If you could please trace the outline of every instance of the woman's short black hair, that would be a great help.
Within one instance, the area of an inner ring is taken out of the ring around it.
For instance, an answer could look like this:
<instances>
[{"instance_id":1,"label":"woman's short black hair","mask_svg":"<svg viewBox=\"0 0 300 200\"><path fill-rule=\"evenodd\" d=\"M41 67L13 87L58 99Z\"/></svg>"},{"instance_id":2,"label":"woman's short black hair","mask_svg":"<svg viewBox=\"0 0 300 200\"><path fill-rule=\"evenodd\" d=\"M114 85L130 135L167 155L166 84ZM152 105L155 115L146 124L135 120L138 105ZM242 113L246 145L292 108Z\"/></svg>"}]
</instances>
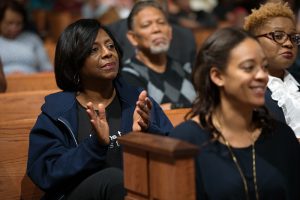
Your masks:
<instances>
[{"instance_id":1,"label":"woman's short black hair","mask_svg":"<svg viewBox=\"0 0 300 200\"><path fill-rule=\"evenodd\" d=\"M56 82L59 88L65 91L78 91L82 90L82 86L80 80L79 73L84 64L86 58L90 55L92 48L94 42L100 29L104 30L110 37L113 41L119 58L119 66L121 67L122 54L122 50L109 30L94 19L80 19L67 27L60 36L56 47L55 56L55 60L54 67Z\"/></svg>"},{"instance_id":2,"label":"woman's short black hair","mask_svg":"<svg viewBox=\"0 0 300 200\"><path fill-rule=\"evenodd\" d=\"M219 87L211 80L210 75L210 71L212 67L216 67L219 71L224 72L227 68L230 56L231 51L238 45L246 39L251 38L257 41L255 37L249 33L241 29L232 27L228 27L226 28L220 29L215 32L205 41L200 49L196 58L196 62L192 74L193 75L192 79L194 87L197 93L197 96L193 104L192 112L191 112L189 117L200 116L200 122L203 127L207 129L211 132L218 133L217 129L215 127L212 122L212 115L220 103L220 94ZM253 115L253 120L257 127L268 127L267 122L269 118L267 111L265 107L261 107L256 110Z\"/></svg>"},{"instance_id":3,"label":"woman's short black hair","mask_svg":"<svg viewBox=\"0 0 300 200\"><path fill-rule=\"evenodd\" d=\"M20 14L22 16L23 20L23 25L26 25L27 23L27 14L26 10L23 5L19 1L15 0L1 0L0 5L0 21L2 21L4 19L5 11L9 9L15 12Z\"/></svg>"}]
</instances>

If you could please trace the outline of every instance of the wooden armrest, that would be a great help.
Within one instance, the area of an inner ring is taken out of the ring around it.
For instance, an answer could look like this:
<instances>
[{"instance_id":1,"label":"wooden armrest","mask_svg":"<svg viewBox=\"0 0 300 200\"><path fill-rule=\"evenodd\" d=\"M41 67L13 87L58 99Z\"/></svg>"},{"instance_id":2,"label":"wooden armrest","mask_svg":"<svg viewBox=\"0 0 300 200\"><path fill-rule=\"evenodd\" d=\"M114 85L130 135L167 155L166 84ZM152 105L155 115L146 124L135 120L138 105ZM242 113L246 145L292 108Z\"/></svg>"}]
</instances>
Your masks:
<instances>
[{"instance_id":1,"label":"wooden armrest","mask_svg":"<svg viewBox=\"0 0 300 200\"><path fill-rule=\"evenodd\" d=\"M132 132L119 138L118 141L122 144L123 150L124 178L124 182L127 193L126 200L154 199L175 200L179 200L183 199L188 200L192 200L196 199L195 173L194 158L198 152L198 147L189 143L172 138L156 135L138 132Z\"/></svg>"},{"instance_id":2,"label":"wooden armrest","mask_svg":"<svg viewBox=\"0 0 300 200\"><path fill-rule=\"evenodd\" d=\"M58 90L58 88L56 84L55 76L53 72L39 72L41 73L27 74L17 74L9 75L6 77L7 83L7 88L6 93L15 92L31 91L40 90Z\"/></svg>"},{"instance_id":3,"label":"wooden armrest","mask_svg":"<svg viewBox=\"0 0 300 200\"><path fill-rule=\"evenodd\" d=\"M126 147L139 149L143 151L146 151L153 154L157 154L163 156L173 158L173 159L183 157L191 157L195 156L198 152L198 147L189 143L174 138L152 134L140 132L131 132L131 133L119 138L118 139L123 146Z\"/></svg>"},{"instance_id":4,"label":"wooden armrest","mask_svg":"<svg viewBox=\"0 0 300 200\"><path fill-rule=\"evenodd\" d=\"M42 90L40 91L32 91L20 92L6 93L0 94L0 121L7 121L24 119L28 119L37 118L37 117L41 111L41 107L44 102L44 99L46 95L60 91L58 90Z\"/></svg>"}]
</instances>

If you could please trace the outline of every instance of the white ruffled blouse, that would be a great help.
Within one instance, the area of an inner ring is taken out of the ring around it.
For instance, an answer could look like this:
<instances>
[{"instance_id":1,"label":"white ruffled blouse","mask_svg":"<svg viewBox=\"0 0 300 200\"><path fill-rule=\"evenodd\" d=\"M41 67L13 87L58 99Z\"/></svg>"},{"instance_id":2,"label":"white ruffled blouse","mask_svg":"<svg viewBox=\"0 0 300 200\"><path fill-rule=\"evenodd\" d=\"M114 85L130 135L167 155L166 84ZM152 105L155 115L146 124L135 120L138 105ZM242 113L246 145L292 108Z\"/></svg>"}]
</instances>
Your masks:
<instances>
[{"instance_id":1,"label":"white ruffled blouse","mask_svg":"<svg viewBox=\"0 0 300 200\"><path fill-rule=\"evenodd\" d=\"M274 100L278 102L278 106L282 108L287 124L292 128L298 138L300 138L300 96L299 87L300 85L288 71L285 71L285 73L283 81L279 78L272 76L269 75L268 88L272 91L271 98Z\"/></svg>"}]
</instances>

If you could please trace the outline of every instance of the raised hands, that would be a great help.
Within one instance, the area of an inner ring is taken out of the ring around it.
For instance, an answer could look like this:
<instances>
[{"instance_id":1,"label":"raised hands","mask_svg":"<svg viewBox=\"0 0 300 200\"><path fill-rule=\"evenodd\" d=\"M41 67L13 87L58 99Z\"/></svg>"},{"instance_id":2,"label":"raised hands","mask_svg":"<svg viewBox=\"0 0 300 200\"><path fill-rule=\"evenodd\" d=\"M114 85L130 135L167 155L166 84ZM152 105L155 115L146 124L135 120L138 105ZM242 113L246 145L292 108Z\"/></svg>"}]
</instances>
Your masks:
<instances>
[{"instance_id":1,"label":"raised hands","mask_svg":"<svg viewBox=\"0 0 300 200\"><path fill-rule=\"evenodd\" d=\"M134 111L133 118L133 123L132 130L135 131L145 131L148 129L150 122L150 115L152 107L152 103L148 97L147 98L147 93L145 90L140 93L137 103L136 101L136 107Z\"/></svg>"},{"instance_id":2,"label":"raised hands","mask_svg":"<svg viewBox=\"0 0 300 200\"><path fill-rule=\"evenodd\" d=\"M108 145L110 141L109 136L109 126L107 121L106 118L105 108L103 104L98 104L98 113L99 111L98 115L95 110L92 102L88 102L90 103L87 103L87 111L92 125L99 141L102 145ZM145 131L148 129L150 122L150 115L152 107L152 103L148 97L147 98L147 93L146 91L142 91L139 96L137 101L133 116L133 121L132 130L135 131Z\"/></svg>"},{"instance_id":3,"label":"raised hands","mask_svg":"<svg viewBox=\"0 0 300 200\"><path fill-rule=\"evenodd\" d=\"M94 111L93 103L89 102L88 104L87 102L87 112L90 118L90 120L98 138L99 142L103 145L108 145L110 141L109 136L109 126L107 122L106 117L105 108L103 104L98 104L98 109L99 113L98 116L95 110Z\"/></svg>"}]
</instances>

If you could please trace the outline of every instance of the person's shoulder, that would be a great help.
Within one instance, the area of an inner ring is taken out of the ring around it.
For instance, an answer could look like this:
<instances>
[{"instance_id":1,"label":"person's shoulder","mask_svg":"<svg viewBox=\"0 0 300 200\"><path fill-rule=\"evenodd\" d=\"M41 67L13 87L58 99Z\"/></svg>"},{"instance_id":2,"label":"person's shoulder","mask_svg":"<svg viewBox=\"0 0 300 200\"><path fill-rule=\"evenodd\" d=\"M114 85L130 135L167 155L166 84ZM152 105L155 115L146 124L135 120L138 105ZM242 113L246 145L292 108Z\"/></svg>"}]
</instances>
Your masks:
<instances>
[{"instance_id":1,"label":"person's shoulder","mask_svg":"<svg viewBox=\"0 0 300 200\"><path fill-rule=\"evenodd\" d=\"M179 139L195 144L199 145L203 143L208 140L209 134L209 133L202 128L201 127L198 123L193 120L188 120L184 122L183 122L177 126L170 132L169 136L175 138Z\"/></svg>"},{"instance_id":2,"label":"person's shoulder","mask_svg":"<svg viewBox=\"0 0 300 200\"><path fill-rule=\"evenodd\" d=\"M118 76L115 80L114 82L116 87L117 87L118 92L123 96L129 96L127 95L131 96L135 97L135 96L139 95L139 94L142 90L143 89L129 84L126 82L122 76Z\"/></svg>"},{"instance_id":3,"label":"person's shoulder","mask_svg":"<svg viewBox=\"0 0 300 200\"><path fill-rule=\"evenodd\" d=\"M33 32L28 31L24 31L17 37L17 41L21 42L25 44L28 44L36 46L36 45L41 46L43 43L42 39L35 33Z\"/></svg>"},{"instance_id":4,"label":"person's shoulder","mask_svg":"<svg viewBox=\"0 0 300 200\"><path fill-rule=\"evenodd\" d=\"M0 42L3 42L7 40L2 36L0 34Z\"/></svg>"},{"instance_id":5,"label":"person's shoulder","mask_svg":"<svg viewBox=\"0 0 300 200\"><path fill-rule=\"evenodd\" d=\"M171 26L175 35L176 34L183 36L181 35L187 36L191 36L193 39L194 35L193 37L193 32L191 30L184 27L180 26L176 24L171 24Z\"/></svg>"},{"instance_id":6,"label":"person's shoulder","mask_svg":"<svg viewBox=\"0 0 300 200\"><path fill-rule=\"evenodd\" d=\"M136 62L134 60L134 56L133 58L129 58L127 59L123 62L122 71L125 69L129 68L130 69L134 68Z\"/></svg>"},{"instance_id":7,"label":"person's shoulder","mask_svg":"<svg viewBox=\"0 0 300 200\"><path fill-rule=\"evenodd\" d=\"M63 98L67 98L71 96L74 97L74 92L62 91L59 91L52 93L46 96L45 98L46 100L50 100L50 101L52 100L59 99L59 100Z\"/></svg>"},{"instance_id":8,"label":"person's shoulder","mask_svg":"<svg viewBox=\"0 0 300 200\"><path fill-rule=\"evenodd\" d=\"M177 70L178 71L182 70L186 73L190 75L192 72L192 66L191 62L185 61L187 62L182 62L177 59L172 57L173 56L168 56L168 61L172 67L172 68Z\"/></svg>"},{"instance_id":9,"label":"person's shoulder","mask_svg":"<svg viewBox=\"0 0 300 200\"><path fill-rule=\"evenodd\" d=\"M123 34L127 32L127 20L125 19L121 19L119 20L118 20L112 23L107 25L106 27L114 34L119 35L121 35L121 33Z\"/></svg>"},{"instance_id":10,"label":"person's shoulder","mask_svg":"<svg viewBox=\"0 0 300 200\"><path fill-rule=\"evenodd\" d=\"M273 129L269 132L265 132L260 138L258 144L260 144L263 152L272 152L270 153L278 152L275 154L287 156L286 160L287 159L290 159L294 161L295 161L295 158L298 159L300 158L300 145L298 140L295 135L294 131L285 123L279 122L281 121L274 120L273 124L272 125Z\"/></svg>"},{"instance_id":11,"label":"person's shoulder","mask_svg":"<svg viewBox=\"0 0 300 200\"><path fill-rule=\"evenodd\" d=\"M45 96L45 104L42 106L46 109L55 110L55 108L57 108L68 105L72 104L75 100L75 94L74 92L60 91Z\"/></svg>"},{"instance_id":12,"label":"person's shoulder","mask_svg":"<svg viewBox=\"0 0 300 200\"><path fill-rule=\"evenodd\" d=\"M275 119L274 119L271 121L272 125L272 132L270 136L271 137L275 138L283 143L290 143L290 142L294 143L299 144L295 134L291 127L289 126L285 123Z\"/></svg>"},{"instance_id":13,"label":"person's shoulder","mask_svg":"<svg viewBox=\"0 0 300 200\"><path fill-rule=\"evenodd\" d=\"M36 33L29 31L23 31L20 35L19 37L22 38L26 38L29 39L27 38L37 40L41 40L41 39Z\"/></svg>"},{"instance_id":14,"label":"person's shoulder","mask_svg":"<svg viewBox=\"0 0 300 200\"><path fill-rule=\"evenodd\" d=\"M129 58L123 62L123 68L126 67L137 68L141 68L145 67L145 64L136 58L135 54L134 56L133 56L130 58Z\"/></svg>"},{"instance_id":15,"label":"person's shoulder","mask_svg":"<svg viewBox=\"0 0 300 200\"><path fill-rule=\"evenodd\" d=\"M132 58L127 59L123 64L121 71L122 74L129 74L133 75L137 77L140 77L143 72L146 72L147 69L143 63L139 62L136 58L132 57Z\"/></svg>"}]
</instances>

